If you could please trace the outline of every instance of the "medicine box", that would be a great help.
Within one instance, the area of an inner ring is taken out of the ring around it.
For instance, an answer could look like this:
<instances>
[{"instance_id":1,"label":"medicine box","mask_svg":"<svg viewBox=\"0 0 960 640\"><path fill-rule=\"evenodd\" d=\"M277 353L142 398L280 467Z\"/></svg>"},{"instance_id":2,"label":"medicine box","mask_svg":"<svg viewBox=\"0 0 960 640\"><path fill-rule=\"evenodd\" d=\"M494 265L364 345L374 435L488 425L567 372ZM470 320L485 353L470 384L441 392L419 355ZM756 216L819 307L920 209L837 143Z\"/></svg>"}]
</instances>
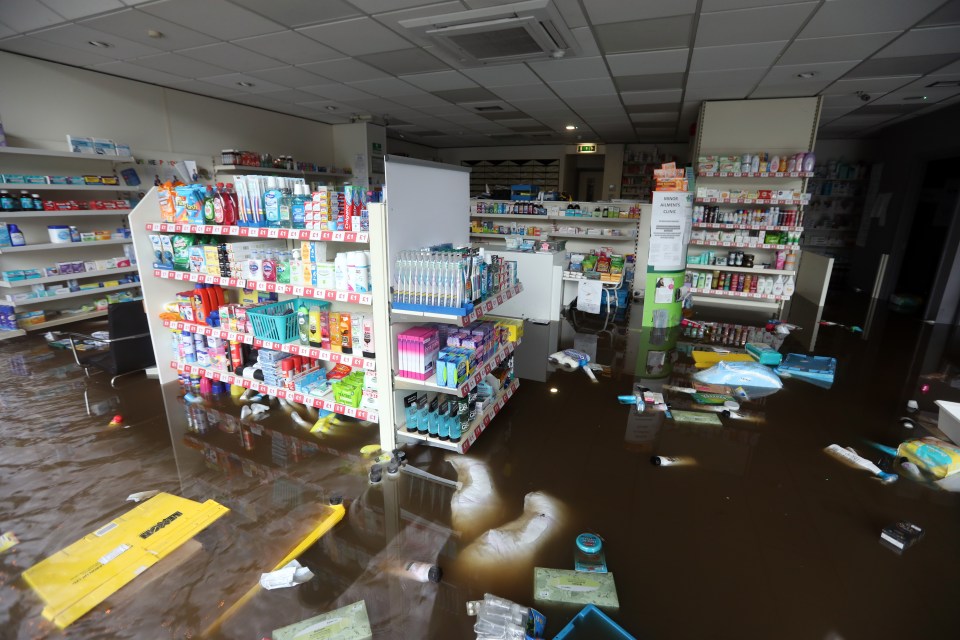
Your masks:
<instances>
[{"instance_id":1,"label":"medicine box","mask_svg":"<svg viewBox=\"0 0 960 640\"><path fill-rule=\"evenodd\" d=\"M534 599L538 602L561 604L577 604L581 605L594 604L599 607L617 609L619 605L613 574L587 574L569 570L552 569L536 567L534 571Z\"/></svg>"}]
</instances>

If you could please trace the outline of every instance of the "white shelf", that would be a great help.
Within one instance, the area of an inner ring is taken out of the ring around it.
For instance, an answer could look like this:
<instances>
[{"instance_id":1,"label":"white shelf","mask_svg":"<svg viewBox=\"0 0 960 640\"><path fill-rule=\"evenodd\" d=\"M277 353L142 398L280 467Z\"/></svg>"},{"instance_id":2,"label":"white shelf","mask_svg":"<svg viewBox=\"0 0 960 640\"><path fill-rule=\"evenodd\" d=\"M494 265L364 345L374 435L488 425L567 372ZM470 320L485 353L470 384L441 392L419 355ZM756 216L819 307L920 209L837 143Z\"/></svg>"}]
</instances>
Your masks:
<instances>
[{"instance_id":1,"label":"white shelf","mask_svg":"<svg viewBox=\"0 0 960 640\"><path fill-rule=\"evenodd\" d=\"M43 304L50 301L55 301L74 298L94 296L111 292L135 288L140 286L139 282L125 283L109 287L99 287L95 289L87 289L79 291L56 295L39 297L16 301L7 301L1 303L3 304L9 304L18 308Z\"/></svg>"},{"instance_id":2,"label":"white shelf","mask_svg":"<svg viewBox=\"0 0 960 640\"><path fill-rule=\"evenodd\" d=\"M188 373L194 373L202 377L239 386L295 402L331 411L338 414L377 423L379 418L376 412L347 406L327 399L275 387L258 381L215 369L202 367L192 364L182 364L172 360L169 365L178 371Z\"/></svg>"},{"instance_id":3,"label":"white shelf","mask_svg":"<svg viewBox=\"0 0 960 640\"><path fill-rule=\"evenodd\" d=\"M188 272L154 269L153 274L158 278L176 280L187 282L216 284L233 288L255 289L259 291L280 293L322 300L368 305L372 304L373 294L361 294L332 290L315 288L310 286L281 284L272 282L231 278Z\"/></svg>"},{"instance_id":4,"label":"white shelf","mask_svg":"<svg viewBox=\"0 0 960 640\"><path fill-rule=\"evenodd\" d=\"M639 222L639 218L627 218L619 217L615 218L607 217L577 216L566 216L559 215L555 216L548 216L549 219L554 220L575 222L598 223L623 223L636 224Z\"/></svg>"},{"instance_id":5,"label":"white shelf","mask_svg":"<svg viewBox=\"0 0 960 640\"><path fill-rule=\"evenodd\" d=\"M0 287L7 288L13 288L30 286L38 284L42 284L65 281L73 279L78 279L134 272L139 268L135 266L113 269L99 270L91 271L39 278L35 278L13 281L0 280Z\"/></svg>"},{"instance_id":6,"label":"white shelf","mask_svg":"<svg viewBox=\"0 0 960 640\"><path fill-rule=\"evenodd\" d=\"M519 379L514 379L488 408L471 423L467 431L463 433L458 441L443 440L439 438L417 432L409 432L402 425L397 430L397 437L413 439L420 443L462 454L467 452L489 425L492 420L502 409L519 387Z\"/></svg>"},{"instance_id":7,"label":"white shelf","mask_svg":"<svg viewBox=\"0 0 960 640\"><path fill-rule=\"evenodd\" d=\"M707 178L777 178L782 179L811 178L815 175L813 171L794 171L792 172L698 172L696 177Z\"/></svg>"},{"instance_id":8,"label":"white shelf","mask_svg":"<svg viewBox=\"0 0 960 640\"><path fill-rule=\"evenodd\" d=\"M704 204L755 204L778 205L787 205L800 206L808 204L810 200L798 199L774 199L730 198L696 198L694 202Z\"/></svg>"},{"instance_id":9,"label":"white shelf","mask_svg":"<svg viewBox=\"0 0 960 640\"><path fill-rule=\"evenodd\" d=\"M552 234L542 234L538 236L514 234L479 233L470 232L470 237L475 238L485 238L498 239L515 238L522 239L543 240L547 240L549 235L554 235Z\"/></svg>"},{"instance_id":10,"label":"white shelf","mask_svg":"<svg viewBox=\"0 0 960 640\"><path fill-rule=\"evenodd\" d=\"M190 322L182 321L163 320L163 326L172 329L210 336L251 345L258 349L263 348L304 356L314 359L337 363L342 363L351 367L372 370L376 370L376 362L375 358L369 358L301 345L297 342L281 343L257 338L251 334L230 331Z\"/></svg>"},{"instance_id":11,"label":"white shelf","mask_svg":"<svg viewBox=\"0 0 960 640\"><path fill-rule=\"evenodd\" d=\"M548 235L552 238L558 238L584 240L624 241L629 241L633 242L637 239L633 236L619 235L582 234L550 232Z\"/></svg>"},{"instance_id":12,"label":"white shelf","mask_svg":"<svg viewBox=\"0 0 960 640\"><path fill-rule=\"evenodd\" d=\"M690 288L690 292L694 294L716 296L731 298L776 302L790 299L789 296L743 292L701 288Z\"/></svg>"},{"instance_id":13,"label":"white shelf","mask_svg":"<svg viewBox=\"0 0 960 640\"><path fill-rule=\"evenodd\" d=\"M803 232L804 228L795 226L781 226L765 225L743 224L715 223L694 222L691 227L695 228L729 230L749 230L772 231Z\"/></svg>"},{"instance_id":14,"label":"white shelf","mask_svg":"<svg viewBox=\"0 0 960 640\"><path fill-rule=\"evenodd\" d=\"M132 244L133 240L129 238L114 239L98 241L59 243L48 243L28 245L13 247L6 247L0 248L0 254L16 253L23 252L61 249L86 248L97 246L102 246L120 244Z\"/></svg>"},{"instance_id":15,"label":"white shelf","mask_svg":"<svg viewBox=\"0 0 960 640\"><path fill-rule=\"evenodd\" d=\"M423 381L398 376L394 376L394 385L396 389L442 393L464 397L484 379L486 375L490 373L511 355L519 343L508 342L500 345L496 353L479 367L468 379L456 388L444 387L437 384L435 375Z\"/></svg>"},{"instance_id":16,"label":"white shelf","mask_svg":"<svg viewBox=\"0 0 960 640\"><path fill-rule=\"evenodd\" d=\"M56 217L60 218L67 217L71 218L78 217L100 217L116 215L126 216L130 213L131 209L118 209L114 210L84 210L62 211L37 211L29 212L25 211L5 213L0 214L4 220L11 219L37 219L52 218Z\"/></svg>"},{"instance_id":17,"label":"white shelf","mask_svg":"<svg viewBox=\"0 0 960 640\"><path fill-rule=\"evenodd\" d=\"M492 219L496 218L503 219L538 220L543 220L545 221L551 219L546 215L518 214L496 214L490 213L482 214L472 213L469 218L478 219Z\"/></svg>"},{"instance_id":18,"label":"white shelf","mask_svg":"<svg viewBox=\"0 0 960 640\"><path fill-rule=\"evenodd\" d=\"M592 281L601 282L603 286L611 288L618 288L622 280L622 273L617 280L608 280L585 277L583 273L575 271L565 270L562 277L563 281Z\"/></svg>"},{"instance_id":19,"label":"white shelf","mask_svg":"<svg viewBox=\"0 0 960 640\"><path fill-rule=\"evenodd\" d=\"M0 330L0 341L26 335L26 331L22 329L18 329L14 330Z\"/></svg>"},{"instance_id":20,"label":"white shelf","mask_svg":"<svg viewBox=\"0 0 960 640\"><path fill-rule=\"evenodd\" d=\"M56 191L77 191L122 192L136 192L141 190L142 186L131 187L118 185L116 186L92 185L50 184L30 184L2 183L1 187L10 190L16 190L39 191L43 190Z\"/></svg>"},{"instance_id":21,"label":"white shelf","mask_svg":"<svg viewBox=\"0 0 960 640\"><path fill-rule=\"evenodd\" d=\"M196 233L200 234L272 239L295 239L317 241L369 243L369 232L337 231L310 229L248 227L225 225L200 225L184 223L148 223L146 227L148 231L155 231L177 233Z\"/></svg>"},{"instance_id":22,"label":"white shelf","mask_svg":"<svg viewBox=\"0 0 960 640\"><path fill-rule=\"evenodd\" d=\"M399 310L391 309L391 315L396 316L398 321L406 321L402 318L413 318L428 321L434 320L457 325L463 327L479 319L492 311L523 290L523 283L519 283L499 294L495 295L475 305L474 310L465 316L458 316L433 312Z\"/></svg>"},{"instance_id":23,"label":"white shelf","mask_svg":"<svg viewBox=\"0 0 960 640\"><path fill-rule=\"evenodd\" d=\"M748 273L752 273L772 275L796 275L796 270L767 269L760 267L747 267L692 264L686 264L687 269L714 271L715 270Z\"/></svg>"},{"instance_id":24,"label":"white shelf","mask_svg":"<svg viewBox=\"0 0 960 640\"><path fill-rule=\"evenodd\" d=\"M51 150L30 148L14 147L0 147L0 155L33 156L52 158L61 158L76 159L98 161L123 162L135 162L135 158L131 156L117 156L90 154L85 154L73 152L59 152Z\"/></svg>"},{"instance_id":25,"label":"white shelf","mask_svg":"<svg viewBox=\"0 0 960 640\"><path fill-rule=\"evenodd\" d=\"M310 175L352 178L353 174L339 172L303 170L274 168L270 167L261 167L242 165L214 165L214 173L224 173L237 172L268 175L282 175L299 176Z\"/></svg>"},{"instance_id":26,"label":"white shelf","mask_svg":"<svg viewBox=\"0 0 960 640\"><path fill-rule=\"evenodd\" d=\"M91 312L63 315L48 321L28 326L25 330L29 331L34 331L90 319L103 317L107 315L107 310L100 310Z\"/></svg>"},{"instance_id":27,"label":"white shelf","mask_svg":"<svg viewBox=\"0 0 960 640\"><path fill-rule=\"evenodd\" d=\"M755 244L731 242L716 242L696 240L691 240L689 244L697 246L708 246L738 248L778 250L790 250L795 251L800 249L799 245L791 244Z\"/></svg>"}]
</instances>

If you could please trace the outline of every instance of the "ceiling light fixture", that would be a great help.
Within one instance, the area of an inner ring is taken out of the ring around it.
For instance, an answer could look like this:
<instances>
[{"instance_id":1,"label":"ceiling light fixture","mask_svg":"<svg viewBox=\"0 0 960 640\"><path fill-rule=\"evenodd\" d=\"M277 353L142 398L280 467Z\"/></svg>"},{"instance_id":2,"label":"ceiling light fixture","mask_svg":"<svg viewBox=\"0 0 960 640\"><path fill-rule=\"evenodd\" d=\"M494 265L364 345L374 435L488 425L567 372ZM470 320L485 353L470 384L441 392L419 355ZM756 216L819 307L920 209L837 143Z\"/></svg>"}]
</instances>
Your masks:
<instances>
[{"instance_id":1,"label":"ceiling light fixture","mask_svg":"<svg viewBox=\"0 0 960 640\"><path fill-rule=\"evenodd\" d=\"M577 129L577 126L575 125L569 124L565 126L565 129L569 131L573 131Z\"/></svg>"},{"instance_id":2,"label":"ceiling light fixture","mask_svg":"<svg viewBox=\"0 0 960 640\"><path fill-rule=\"evenodd\" d=\"M157 30L153 29L148 29L147 32L148 37L157 39L165 37L163 33Z\"/></svg>"},{"instance_id":3,"label":"ceiling light fixture","mask_svg":"<svg viewBox=\"0 0 960 640\"><path fill-rule=\"evenodd\" d=\"M114 46L107 42L91 40L87 42L92 46L100 48L110 48Z\"/></svg>"},{"instance_id":4,"label":"ceiling light fixture","mask_svg":"<svg viewBox=\"0 0 960 640\"><path fill-rule=\"evenodd\" d=\"M922 96L911 96L903 98L904 101L924 101L928 99L928 97L926 96L920 95Z\"/></svg>"},{"instance_id":5,"label":"ceiling light fixture","mask_svg":"<svg viewBox=\"0 0 960 640\"><path fill-rule=\"evenodd\" d=\"M337 111L338 109L338 107L330 105L328 106L326 106L325 109L329 111Z\"/></svg>"},{"instance_id":6,"label":"ceiling light fixture","mask_svg":"<svg viewBox=\"0 0 960 640\"><path fill-rule=\"evenodd\" d=\"M236 83L239 86L247 88L256 86L255 85L255 84L250 82L244 81L240 81Z\"/></svg>"},{"instance_id":7,"label":"ceiling light fixture","mask_svg":"<svg viewBox=\"0 0 960 640\"><path fill-rule=\"evenodd\" d=\"M796 77L802 79L807 79L815 77L818 73L811 71L807 71L809 72L803 72L796 74Z\"/></svg>"}]
</instances>

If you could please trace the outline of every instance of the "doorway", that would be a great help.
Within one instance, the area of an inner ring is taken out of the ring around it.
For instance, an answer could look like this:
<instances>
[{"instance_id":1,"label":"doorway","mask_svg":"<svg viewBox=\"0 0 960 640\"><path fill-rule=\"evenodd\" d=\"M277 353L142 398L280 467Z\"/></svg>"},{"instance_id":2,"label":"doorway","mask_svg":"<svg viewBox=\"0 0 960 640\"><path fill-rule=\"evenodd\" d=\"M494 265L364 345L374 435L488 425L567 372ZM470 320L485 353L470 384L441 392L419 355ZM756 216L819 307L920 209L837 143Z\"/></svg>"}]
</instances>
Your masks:
<instances>
[{"instance_id":1,"label":"doorway","mask_svg":"<svg viewBox=\"0 0 960 640\"><path fill-rule=\"evenodd\" d=\"M570 195L573 200L586 202L602 200L604 192L604 177L605 155L589 154L571 154L566 157L564 177L564 191Z\"/></svg>"}]
</instances>

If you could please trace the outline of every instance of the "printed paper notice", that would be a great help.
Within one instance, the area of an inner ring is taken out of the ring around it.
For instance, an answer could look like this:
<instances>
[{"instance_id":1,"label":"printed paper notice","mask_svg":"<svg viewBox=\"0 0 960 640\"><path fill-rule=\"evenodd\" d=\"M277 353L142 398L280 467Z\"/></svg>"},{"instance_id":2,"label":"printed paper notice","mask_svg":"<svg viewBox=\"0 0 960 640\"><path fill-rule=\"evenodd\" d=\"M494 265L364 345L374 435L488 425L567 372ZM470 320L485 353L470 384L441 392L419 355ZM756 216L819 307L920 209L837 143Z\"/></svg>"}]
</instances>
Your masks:
<instances>
[{"instance_id":1,"label":"printed paper notice","mask_svg":"<svg viewBox=\"0 0 960 640\"><path fill-rule=\"evenodd\" d=\"M692 222L692 193L682 192L654 192L652 209L648 265L656 271L675 271L685 268L687 242Z\"/></svg>"},{"instance_id":2,"label":"printed paper notice","mask_svg":"<svg viewBox=\"0 0 960 640\"><path fill-rule=\"evenodd\" d=\"M600 304L602 293L602 282L598 280L583 280L578 283L578 295L577 306L578 310L593 314L600 314Z\"/></svg>"}]
</instances>

